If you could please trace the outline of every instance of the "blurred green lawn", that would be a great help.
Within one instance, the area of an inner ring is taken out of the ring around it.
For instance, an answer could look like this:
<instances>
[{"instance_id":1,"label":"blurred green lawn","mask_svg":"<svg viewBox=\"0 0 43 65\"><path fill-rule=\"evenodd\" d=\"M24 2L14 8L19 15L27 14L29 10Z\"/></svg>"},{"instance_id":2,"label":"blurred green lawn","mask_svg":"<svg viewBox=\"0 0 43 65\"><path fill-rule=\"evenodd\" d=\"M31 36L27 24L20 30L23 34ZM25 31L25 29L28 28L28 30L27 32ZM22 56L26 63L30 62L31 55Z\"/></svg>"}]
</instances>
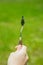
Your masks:
<instances>
[{"instance_id":1,"label":"blurred green lawn","mask_svg":"<svg viewBox=\"0 0 43 65\"><path fill-rule=\"evenodd\" d=\"M23 37L23 44L25 44L26 45L28 49L27 50L29 57L28 65L43 65L43 1L42 0L36 1L38 0L33 1L35 0L31 1L21 2L7 3L0 3L0 65L7 65L7 63L8 57L11 52L15 51L15 47L18 43L20 31L21 26L20 23L20 21L23 14L25 19L25 24L22 37Z\"/></svg>"}]
</instances>

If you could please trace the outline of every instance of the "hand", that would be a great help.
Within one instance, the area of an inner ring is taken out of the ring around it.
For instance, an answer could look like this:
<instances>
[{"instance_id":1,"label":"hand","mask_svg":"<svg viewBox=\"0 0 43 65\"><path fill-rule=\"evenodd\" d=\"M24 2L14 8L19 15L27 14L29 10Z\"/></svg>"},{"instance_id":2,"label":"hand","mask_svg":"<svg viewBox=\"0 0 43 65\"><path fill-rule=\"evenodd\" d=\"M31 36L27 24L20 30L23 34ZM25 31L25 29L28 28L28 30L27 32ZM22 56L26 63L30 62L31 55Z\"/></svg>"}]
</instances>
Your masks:
<instances>
[{"instance_id":1,"label":"hand","mask_svg":"<svg viewBox=\"0 0 43 65\"><path fill-rule=\"evenodd\" d=\"M27 65L28 57L27 53L23 54L25 55L24 65ZM16 47L17 50L22 50L23 47L27 47L23 45L19 45L17 46ZM25 51L25 50L24 49L24 51ZM22 55L22 52L21 53Z\"/></svg>"},{"instance_id":2,"label":"hand","mask_svg":"<svg viewBox=\"0 0 43 65\"><path fill-rule=\"evenodd\" d=\"M19 45L17 46L16 47L16 51L11 53L8 59L8 65L25 65L28 59L28 56L26 51L27 49L27 47L23 45L21 45L23 46Z\"/></svg>"}]
</instances>

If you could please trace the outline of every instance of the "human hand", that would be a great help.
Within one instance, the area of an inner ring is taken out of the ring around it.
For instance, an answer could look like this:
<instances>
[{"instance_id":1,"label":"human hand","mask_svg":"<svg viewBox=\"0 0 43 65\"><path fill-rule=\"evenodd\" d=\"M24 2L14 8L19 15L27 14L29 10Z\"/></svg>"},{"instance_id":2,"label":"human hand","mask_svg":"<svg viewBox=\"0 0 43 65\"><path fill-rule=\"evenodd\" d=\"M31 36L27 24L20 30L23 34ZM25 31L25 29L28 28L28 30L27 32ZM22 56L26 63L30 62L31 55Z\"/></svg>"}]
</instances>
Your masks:
<instances>
[{"instance_id":1,"label":"human hand","mask_svg":"<svg viewBox=\"0 0 43 65\"><path fill-rule=\"evenodd\" d=\"M22 50L21 55L25 51L27 50L27 47L25 45L18 45L18 46L16 46L16 50L18 50L18 51ZM28 56L26 52L24 55L26 56L24 57L25 59L24 59L24 65L27 65L27 61L28 61ZM24 48L24 49L23 49ZM25 48L26 48L26 49ZM22 50L23 49L23 50Z\"/></svg>"},{"instance_id":2,"label":"human hand","mask_svg":"<svg viewBox=\"0 0 43 65\"><path fill-rule=\"evenodd\" d=\"M26 50L27 52L27 47L24 45L20 46L22 45L18 45L17 47L16 45L16 51L11 53L8 59L8 65L25 65L27 63L28 57Z\"/></svg>"}]
</instances>

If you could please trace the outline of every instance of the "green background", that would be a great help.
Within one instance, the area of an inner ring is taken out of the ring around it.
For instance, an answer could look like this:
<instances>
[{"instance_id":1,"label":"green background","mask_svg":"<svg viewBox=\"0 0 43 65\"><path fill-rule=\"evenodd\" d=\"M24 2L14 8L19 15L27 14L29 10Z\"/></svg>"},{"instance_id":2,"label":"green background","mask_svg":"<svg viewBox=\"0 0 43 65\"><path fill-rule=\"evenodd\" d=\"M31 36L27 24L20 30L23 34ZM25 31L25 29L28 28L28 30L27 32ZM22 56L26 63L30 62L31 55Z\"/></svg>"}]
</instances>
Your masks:
<instances>
[{"instance_id":1,"label":"green background","mask_svg":"<svg viewBox=\"0 0 43 65\"><path fill-rule=\"evenodd\" d=\"M25 20L25 24L22 36L23 42L23 44L27 46L27 51L29 58L28 64L26 65L43 65L43 0L1 0L0 3L0 65L7 65L7 61L10 53L14 51L15 51L15 46L18 45L19 36L20 34L21 24L20 23L22 15L23 15Z\"/></svg>"}]
</instances>

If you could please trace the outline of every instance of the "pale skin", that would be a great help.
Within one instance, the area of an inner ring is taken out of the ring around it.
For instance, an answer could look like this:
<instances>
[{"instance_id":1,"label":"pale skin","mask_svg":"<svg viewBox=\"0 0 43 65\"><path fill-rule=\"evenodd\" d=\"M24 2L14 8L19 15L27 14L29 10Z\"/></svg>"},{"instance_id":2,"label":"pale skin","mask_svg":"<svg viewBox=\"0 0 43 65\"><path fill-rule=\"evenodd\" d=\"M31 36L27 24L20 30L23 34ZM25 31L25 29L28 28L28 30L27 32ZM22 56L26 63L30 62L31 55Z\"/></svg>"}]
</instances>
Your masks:
<instances>
[{"instance_id":1,"label":"pale skin","mask_svg":"<svg viewBox=\"0 0 43 65\"><path fill-rule=\"evenodd\" d=\"M27 49L27 47L23 45L19 45L15 47L16 49L16 51L10 54L10 55L8 59L8 65L26 65L26 64L28 60L28 56L26 51Z\"/></svg>"},{"instance_id":2,"label":"pale skin","mask_svg":"<svg viewBox=\"0 0 43 65\"><path fill-rule=\"evenodd\" d=\"M24 65L27 65L27 62L29 58L27 54L26 52L25 57ZM15 47L17 50L21 50L23 45L19 45Z\"/></svg>"}]
</instances>

